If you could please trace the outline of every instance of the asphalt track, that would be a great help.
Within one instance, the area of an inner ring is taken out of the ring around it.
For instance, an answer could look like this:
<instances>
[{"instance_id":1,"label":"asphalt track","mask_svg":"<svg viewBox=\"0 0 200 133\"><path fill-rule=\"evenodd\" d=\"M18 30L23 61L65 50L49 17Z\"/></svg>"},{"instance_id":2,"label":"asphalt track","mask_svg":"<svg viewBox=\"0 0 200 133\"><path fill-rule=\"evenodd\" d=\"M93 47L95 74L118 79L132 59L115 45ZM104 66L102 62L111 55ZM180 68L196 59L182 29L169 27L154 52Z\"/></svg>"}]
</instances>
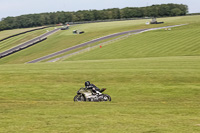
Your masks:
<instances>
[{"instance_id":1,"label":"asphalt track","mask_svg":"<svg viewBox=\"0 0 200 133\"><path fill-rule=\"evenodd\" d=\"M63 50L50 54L46 56L44 56L40 58L27 62L28 63L35 63L51 58L55 56L57 56L61 54L64 54L66 52L82 47L93 43L107 39L114 37L121 36L119 35L132 34L136 34L148 31L161 29L166 28L170 28L180 26L187 25L185 24L180 24L182 25L177 25L169 26L154 28L144 29L134 30L122 32L113 34L99 38L98 38L94 40L92 40L88 42L77 45ZM52 62L54 61L53 59Z\"/></svg>"},{"instance_id":2,"label":"asphalt track","mask_svg":"<svg viewBox=\"0 0 200 133\"><path fill-rule=\"evenodd\" d=\"M129 31L118 33L113 34L99 38L96 39L88 42L77 45L63 50L59 51L43 57L33 60L29 62L26 63L34 63L42 61L53 57L64 53L78 48L94 43L100 41L114 37L126 34L137 32L141 32L147 29L141 29L139 30L135 30Z\"/></svg>"},{"instance_id":3,"label":"asphalt track","mask_svg":"<svg viewBox=\"0 0 200 133\"><path fill-rule=\"evenodd\" d=\"M30 45L35 44L35 43L40 41L41 40L54 33L60 30L59 28L57 29L55 29L44 34L35 38L24 43L10 49L1 53L0 54L0 60L3 56L4 57L13 53L16 51L20 51L18 50L21 49L25 48Z\"/></svg>"}]
</instances>

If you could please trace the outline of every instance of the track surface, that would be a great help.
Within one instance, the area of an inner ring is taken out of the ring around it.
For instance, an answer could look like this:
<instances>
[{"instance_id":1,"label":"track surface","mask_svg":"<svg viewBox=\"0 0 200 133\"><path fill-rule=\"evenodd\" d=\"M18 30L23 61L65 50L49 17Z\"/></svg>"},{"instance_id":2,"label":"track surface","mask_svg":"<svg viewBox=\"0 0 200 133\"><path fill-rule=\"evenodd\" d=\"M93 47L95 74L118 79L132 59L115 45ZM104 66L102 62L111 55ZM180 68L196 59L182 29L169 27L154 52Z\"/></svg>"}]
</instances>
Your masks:
<instances>
[{"instance_id":1,"label":"track surface","mask_svg":"<svg viewBox=\"0 0 200 133\"><path fill-rule=\"evenodd\" d=\"M48 59L53 57L64 53L75 49L78 48L94 43L99 41L107 39L118 36L130 33L137 32L141 32L147 29L141 29L139 30L135 30L129 31L118 33L113 34L99 38L88 42L84 43L68 48L54 53L40 58L36 59L32 61L26 63L33 63L40 62L40 61Z\"/></svg>"},{"instance_id":2,"label":"track surface","mask_svg":"<svg viewBox=\"0 0 200 133\"><path fill-rule=\"evenodd\" d=\"M12 48L8 50L1 53L0 52L0 57L6 55L7 55L14 52L15 51L16 51L25 47L36 42L41 40L41 39L45 38L50 35L60 30L61 29L55 29L42 35L33 39L26 42L22 44Z\"/></svg>"},{"instance_id":3,"label":"track surface","mask_svg":"<svg viewBox=\"0 0 200 133\"><path fill-rule=\"evenodd\" d=\"M181 24L183 25L178 25L168 26L155 28L145 29L134 30L123 32L113 34L99 38L96 39L88 42L77 45L63 50L59 51L43 57L33 60L29 62L26 63L34 63L38 62L51 58L55 56L57 56L66 52L82 47L90 44L93 43L104 40L110 38L122 35L129 34L129 33L133 34L133 33L135 34L144 32L152 30L156 30L165 28L169 28L173 27L182 26L186 24ZM52 62L54 61L53 59Z\"/></svg>"}]
</instances>

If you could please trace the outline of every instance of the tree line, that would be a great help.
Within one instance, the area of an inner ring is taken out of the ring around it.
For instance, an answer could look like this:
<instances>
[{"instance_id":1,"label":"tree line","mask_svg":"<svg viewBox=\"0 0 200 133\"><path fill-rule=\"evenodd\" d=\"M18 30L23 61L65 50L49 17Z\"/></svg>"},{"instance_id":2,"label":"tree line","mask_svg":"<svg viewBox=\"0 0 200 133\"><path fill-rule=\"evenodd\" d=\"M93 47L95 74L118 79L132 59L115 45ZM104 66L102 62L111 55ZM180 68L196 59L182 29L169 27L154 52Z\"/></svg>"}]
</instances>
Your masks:
<instances>
[{"instance_id":1,"label":"tree line","mask_svg":"<svg viewBox=\"0 0 200 133\"><path fill-rule=\"evenodd\" d=\"M34 14L23 15L15 17L9 17L3 18L0 22L0 31L10 29L21 28L25 28L39 26L55 24L62 23L70 22L91 21L103 20L114 19L124 19L131 18L152 17L162 17L175 16L179 16L186 15L188 12L188 7L187 5L179 4L162 4L160 5L155 5L144 7L131 7L121 8L123 9L116 8L100 10L82 10L74 12L67 12L61 11L48 13Z\"/></svg>"}]
</instances>

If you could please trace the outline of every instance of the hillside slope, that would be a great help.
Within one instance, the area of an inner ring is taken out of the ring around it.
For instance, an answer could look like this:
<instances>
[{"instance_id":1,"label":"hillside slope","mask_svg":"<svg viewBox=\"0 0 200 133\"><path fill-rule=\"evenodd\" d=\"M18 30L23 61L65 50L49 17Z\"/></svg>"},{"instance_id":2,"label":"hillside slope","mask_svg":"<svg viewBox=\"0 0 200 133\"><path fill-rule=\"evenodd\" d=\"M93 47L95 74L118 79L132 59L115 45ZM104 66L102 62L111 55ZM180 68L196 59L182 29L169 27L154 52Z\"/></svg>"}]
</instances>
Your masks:
<instances>
[{"instance_id":1,"label":"hillside slope","mask_svg":"<svg viewBox=\"0 0 200 133\"><path fill-rule=\"evenodd\" d=\"M0 42L0 53L10 49L23 43L28 41L41 35L47 32L48 31L50 31L54 29L55 28L51 27L49 28L41 29L33 31L23 34L16 36L13 37ZM15 32L19 30L14 31L16 30L14 30L12 35L14 35ZM25 32L28 29L24 29ZM11 34L12 29L9 33Z\"/></svg>"},{"instance_id":2,"label":"hillside slope","mask_svg":"<svg viewBox=\"0 0 200 133\"><path fill-rule=\"evenodd\" d=\"M170 31L165 31L164 29L160 30L152 31L136 35L128 36L130 37L123 40L120 40L117 42L106 45L101 48L99 48L83 53L84 54L74 56L66 60L91 60L104 59L135 58L152 57L173 56L195 56L200 55L200 37L199 39L200 33L200 26L197 22L197 24L191 24L184 26L172 28Z\"/></svg>"},{"instance_id":3,"label":"hillside slope","mask_svg":"<svg viewBox=\"0 0 200 133\"><path fill-rule=\"evenodd\" d=\"M196 133L200 132L199 124L200 120L200 103L199 95L200 89L200 60L199 56L194 57L184 57L163 57L147 58L125 59L81 61L73 61L58 63L41 63L31 64L9 65L1 65L0 70L0 123L0 131L5 132L14 132L18 133L25 132L33 132L37 133L46 132L71 132L75 133L84 132L133 132L138 133L145 132L186 133L191 132ZM105 93L109 94L112 98L112 102L80 103L74 103L73 98L79 88L84 86L84 82L88 80L101 88L106 87Z\"/></svg>"},{"instance_id":4,"label":"hillside slope","mask_svg":"<svg viewBox=\"0 0 200 133\"><path fill-rule=\"evenodd\" d=\"M24 58L28 59L33 58L34 52L37 56L42 51L53 49L53 44L61 48L65 42L67 37L71 35L70 31L57 33L47 41L56 41L48 44L43 43L4 59L0 61L0 124L0 132L7 133L27 133L32 132L37 133L46 132L50 133L65 132L75 133L86 132L96 132L101 133L108 132L113 133L118 132L151 133L149 132L174 133L200 133L200 103L200 69L199 46L199 16L196 17L170 18L175 24L188 22L190 25L174 28L170 31L161 30L148 32L133 36L104 46L67 59L61 62L51 63L19 64L2 64L5 63L23 63ZM112 102L73 102L73 98L76 94L78 89L84 86L84 82L89 80L100 88L108 88L105 92L112 97ZM84 36L78 36L79 40L82 37L84 41ZM38 52L34 51L37 46ZM103 34L103 31L97 34Z\"/></svg>"},{"instance_id":5,"label":"hillside slope","mask_svg":"<svg viewBox=\"0 0 200 133\"><path fill-rule=\"evenodd\" d=\"M154 27L158 27L170 25L183 24L188 23L192 23L197 20L198 21L199 16L186 16L184 17L160 18L158 21L163 21L166 23L159 25L145 25L146 21L150 21L148 20L133 20L129 21L109 22L101 23L85 24L73 26L69 30L65 31L61 31L56 34L49 37L46 41L22 51L19 52L15 54L5 58L0 61L0 64L7 64L7 63L11 64L20 63L24 63L41 57L50 54L79 44L82 43L107 35L119 32L127 31L131 30L149 28ZM87 33L80 35L74 35L73 36L72 31L77 29L82 30L83 30Z\"/></svg>"}]
</instances>

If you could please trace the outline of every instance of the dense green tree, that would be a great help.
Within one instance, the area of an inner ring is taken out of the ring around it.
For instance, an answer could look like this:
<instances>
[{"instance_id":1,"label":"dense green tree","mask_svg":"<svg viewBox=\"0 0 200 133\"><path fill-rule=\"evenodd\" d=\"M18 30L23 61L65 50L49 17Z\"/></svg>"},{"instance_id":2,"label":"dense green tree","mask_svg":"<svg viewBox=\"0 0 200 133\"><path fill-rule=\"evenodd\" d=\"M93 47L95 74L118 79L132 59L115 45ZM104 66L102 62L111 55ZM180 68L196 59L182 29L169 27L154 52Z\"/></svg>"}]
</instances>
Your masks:
<instances>
[{"instance_id":1,"label":"dense green tree","mask_svg":"<svg viewBox=\"0 0 200 133\"><path fill-rule=\"evenodd\" d=\"M100 15L98 10L94 10L90 11L93 13L94 20L100 20Z\"/></svg>"},{"instance_id":2,"label":"dense green tree","mask_svg":"<svg viewBox=\"0 0 200 133\"><path fill-rule=\"evenodd\" d=\"M171 10L171 15L173 16L177 16L182 14L182 13L181 9L177 8L175 8Z\"/></svg>"},{"instance_id":3,"label":"dense green tree","mask_svg":"<svg viewBox=\"0 0 200 133\"><path fill-rule=\"evenodd\" d=\"M163 4L162 6L161 4L158 10L158 11L159 14L157 15L162 16L170 16L170 11L171 13L170 8L167 4Z\"/></svg>"},{"instance_id":4,"label":"dense green tree","mask_svg":"<svg viewBox=\"0 0 200 133\"><path fill-rule=\"evenodd\" d=\"M112 13L112 19L120 19L121 17L120 13L120 9L116 8L112 8L114 9L111 9Z\"/></svg>"},{"instance_id":5,"label":"dense green tree","mask_svg":"<svg viewBox=\"0 0 200 133\"><path fill-rule=\"evenodd\" d=\"M156 17L173 16L186 15L188 12L188 7L187 5L179 4L173 4L169 3L171 4L154 5L146 7L127 7L122 9L116 8L107 9L101 10L85 10L74 12L63 12L65 11L57 12L45 13L37 14L33 14L23 15L15 17L11 17L3 18L0 22L0 31L9 29L20 28L32 27L39 26L55 24L62 23L64 24L69 22L88 21L102 20L111 19L116 19L142 17Z\"/></svg>"}]
</instances>

